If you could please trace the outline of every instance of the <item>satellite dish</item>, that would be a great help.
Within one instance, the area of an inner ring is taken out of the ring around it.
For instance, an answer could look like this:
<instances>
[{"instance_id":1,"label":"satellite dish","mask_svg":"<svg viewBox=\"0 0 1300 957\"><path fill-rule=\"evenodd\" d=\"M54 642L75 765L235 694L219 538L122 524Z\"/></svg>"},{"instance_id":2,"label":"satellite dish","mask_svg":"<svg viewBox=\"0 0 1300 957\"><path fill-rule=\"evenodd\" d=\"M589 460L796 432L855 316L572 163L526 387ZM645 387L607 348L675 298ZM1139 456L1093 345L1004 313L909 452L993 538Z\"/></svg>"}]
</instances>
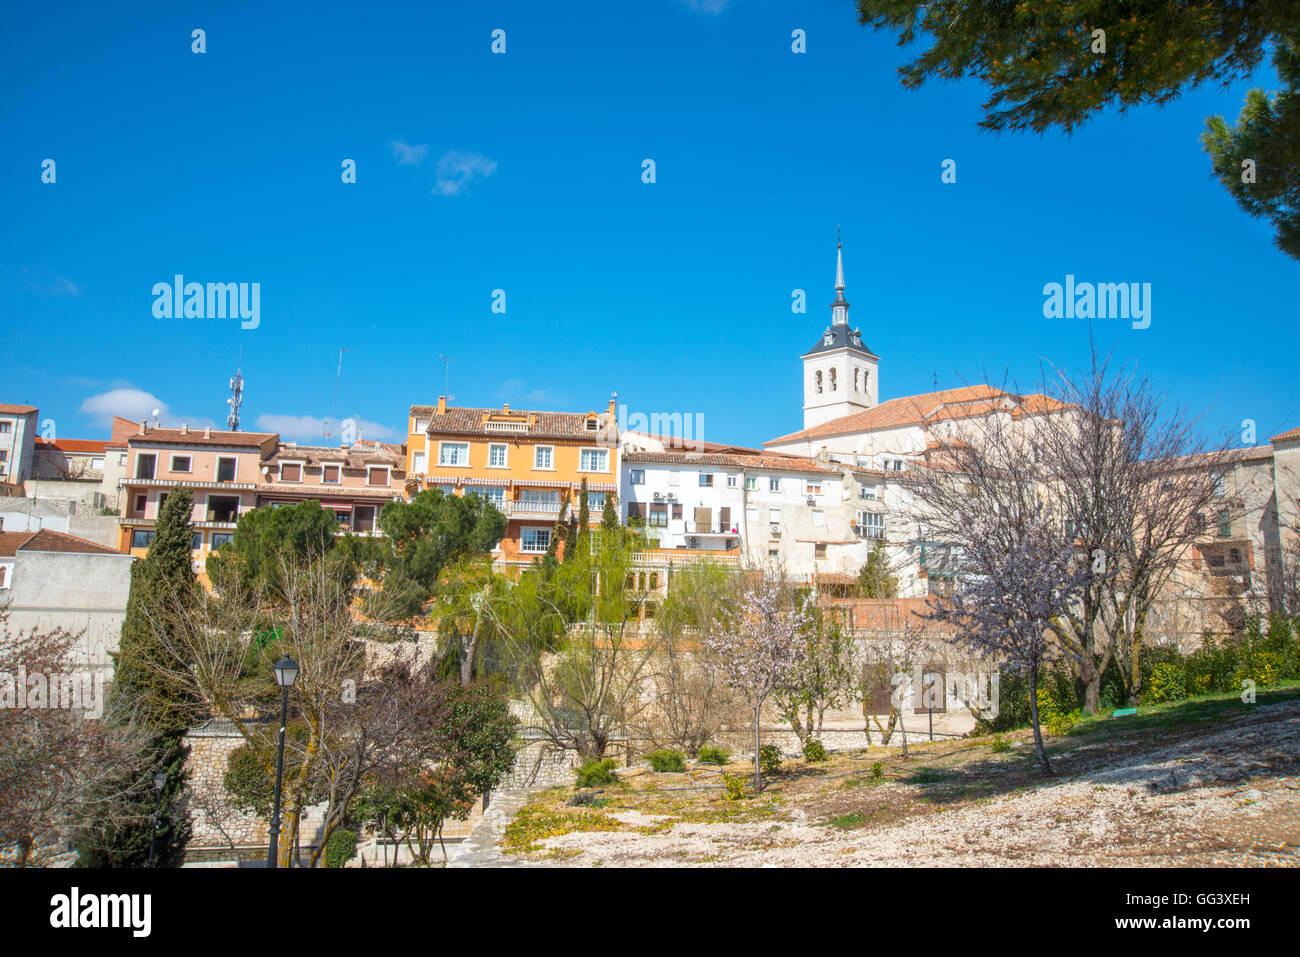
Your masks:
<instances>
[{"instance_id":1,"label":"satellite dish","mask_svg":"<svg viewBox=\"0 0 1300 957\"><path fill-rule=\"evenodd\" d=\"M152 410L152 416L156 418L158 417L160 410L156 408Z\"/></svg>"}]
</instances>

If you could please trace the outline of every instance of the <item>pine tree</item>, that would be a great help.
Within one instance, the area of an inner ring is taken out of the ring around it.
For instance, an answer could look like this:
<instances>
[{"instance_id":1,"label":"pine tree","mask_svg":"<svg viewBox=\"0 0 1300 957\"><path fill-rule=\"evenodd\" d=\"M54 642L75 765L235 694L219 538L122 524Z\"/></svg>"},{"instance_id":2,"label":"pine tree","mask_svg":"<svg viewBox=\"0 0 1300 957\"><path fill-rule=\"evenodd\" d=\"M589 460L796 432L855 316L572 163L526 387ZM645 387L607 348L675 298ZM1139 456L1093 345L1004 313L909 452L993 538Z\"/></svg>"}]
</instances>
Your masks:
<instances>
[{"instance_id":1,"label":"pine tree","mask_svg":"<svg viewBox=\"0 0 1300 957\"><path fill-rule=\"evenodd\" d=\"M194 598L198 588L191 564L191 530L192 493L184 487L171 491L159 512L154 539L145 558L132 566L130 590L115 665L110 714L120 721L132 714L154 733L131 782L115 782L114 789L129 792L122 807L105 824L89 824L78 836L79 865L90 867L142 867L147 864L156 810L158 819L155 847L155 866L180 865L192 828L183 796L188 775L184 765L190 749L183 743L190 701L185 691L166 680L159 665L165 652L159 645L155 629L165 629L167 617L182 611ZM160 770L167 776L160 796L152 780Z\"/></svg>"}]
</instances>

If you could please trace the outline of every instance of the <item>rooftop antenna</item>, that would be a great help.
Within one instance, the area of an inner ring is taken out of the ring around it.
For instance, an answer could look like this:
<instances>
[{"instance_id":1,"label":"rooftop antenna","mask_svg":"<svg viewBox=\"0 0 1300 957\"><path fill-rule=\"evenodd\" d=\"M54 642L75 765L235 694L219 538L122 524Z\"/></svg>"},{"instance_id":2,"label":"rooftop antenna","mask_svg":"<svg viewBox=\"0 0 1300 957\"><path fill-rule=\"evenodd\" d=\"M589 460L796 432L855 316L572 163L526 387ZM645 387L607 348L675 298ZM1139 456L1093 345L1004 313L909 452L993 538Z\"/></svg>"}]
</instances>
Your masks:
<instances>
[{"instance_id":1,"label":"rooftop antenna","mask_svg":"<svg viewBox=\"0 0 1300 957\"><path fill-rule=\"evenodd\" d=\"M454 395L450 394L449 385L449 370L450 362L453 361L453 357L440 354L439 359L445 362L445 371L444 394L449 402L455 399Z\"/></svg>"},{"instance_id":2,"label":"rooftop antenna","mask_svg":"<svg viewBox=\"0 0 1300 957\"><path fill-rule=\"evenodd\" d=\"M228 429L233 432L238 432L240 421L239 411L242 404L243 383L242 372L242 347L240 353L240 362L237 366L237 370L234 376L230 378L229 385L231 396L226 400L230 409L227 420Z\"/></svg>"},{"instance_id":3,"label":"rooftop antenna","mask_svg":"<svg viewBox=\"0 0 1300 957\"><path fill-rule=\"evenodd\" d=\"M336 376L336 386L333 401L331 408L331 414L324 424L323 431L323 438L326 444L329 444L332 434L332 429L336 411L343 356L346 351L353 351L342 347L339 350L338 364Z\"/></svg>"}]
</instances>

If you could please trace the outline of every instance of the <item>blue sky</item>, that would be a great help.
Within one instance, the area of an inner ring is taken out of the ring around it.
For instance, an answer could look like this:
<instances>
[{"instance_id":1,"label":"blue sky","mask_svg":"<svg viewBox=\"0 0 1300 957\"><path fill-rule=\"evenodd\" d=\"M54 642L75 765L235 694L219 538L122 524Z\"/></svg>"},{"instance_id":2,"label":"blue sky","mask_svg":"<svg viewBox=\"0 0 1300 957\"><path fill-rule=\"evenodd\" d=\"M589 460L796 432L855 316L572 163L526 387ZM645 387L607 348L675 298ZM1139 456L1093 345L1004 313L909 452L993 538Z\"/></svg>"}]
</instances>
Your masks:
<instances>
[{"instance_id":1,"label":"blue sky","mask_svg":"<svg viewBox=\"0 0 1300 957\"><path fill-rule=\"evenodd\" d=\"M1095 320L1097 341L1153 378L1221 435L1253 418L1261 439L1300 424L1295 347L1297 264L1273 248L1269 224L1248 219L1211 178L1197 138L1208 114L1236 116L1249 83L1191 92L1170 107L1100 117L1072 137L981 133L976 126L986 91L976 83L900 87L894 38L859 26L848 0L644 0L634 3L249 4L15 5L1 34L0 309L6 335L0 401L36 404L64 437L102 437L112 412L138 417L159 406L166 421L223 424L227 379L241 360L246 383L243 425L310 441L332 409L339 348L346 348L336 416L359 419L368 438L400 437L409 404L437 401L447 354L456 404L602 410L614 390L630 411L701 414L707 440L754 444L801 427L799 358L829 321L836 226L842 226L851 320L880 357L881 399L1005 376L1031 387L1042 359L1071 367L1087 360L1087 321L1043 318L1043 284L1065 280L1152 283L1152 326L1138 331L1122 320ZM193 282L261 282L260 321L154 318L152 287L180 273ZM791 291L807 290L809 313L791 314ZM941 162L957 160L957 183L940 183ZM807 54L790 52L793 29L807 31ZM206 30L207 53L191 53L192 29ZM491 31L506 30L506 54L491 54ZM357 183L341 183L342 160L356 160ZM56 160L56 183L41 183L43 159ZM641 182L645 158L656 161L656 183ZM505 290L506 314L491 312L495 289Z\"/></svg>"}]
</instances>

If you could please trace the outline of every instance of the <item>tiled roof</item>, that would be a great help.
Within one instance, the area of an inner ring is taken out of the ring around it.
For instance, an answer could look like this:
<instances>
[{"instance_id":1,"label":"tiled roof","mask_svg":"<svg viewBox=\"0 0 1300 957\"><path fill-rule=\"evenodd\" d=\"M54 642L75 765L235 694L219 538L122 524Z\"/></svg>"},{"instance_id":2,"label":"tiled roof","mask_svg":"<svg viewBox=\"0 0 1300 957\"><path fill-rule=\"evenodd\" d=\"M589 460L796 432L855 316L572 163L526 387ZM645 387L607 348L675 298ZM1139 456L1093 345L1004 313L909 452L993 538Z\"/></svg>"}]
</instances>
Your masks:
<instances>
[{"instance_id":1,"label":"tiled roof","mask_svg":"<svg viewBox=\"0 0 1300 957\"><path fill-rule=\"evenodd\" d=\"M428 435L449 434L499 437L517 435L531 438L583 438L591 440L611 440L616 437L617 426L614 417L606 413L575 413L492 408L447 407L440 415L435 406L413 405L410 409L411 417L429 417ZM527 430L514 431L489 429L486 424L491 421L501 423L517 422L528 426ZM587 430L586 420L594 415L600 425L596 431Z\"/></svg>"},{"instance_id":2,"label":"tiled roof","mask_svg":"<svg viewBox=\"0 0 1300 957\"><path fill-rule=\"evenodd\" d=\"M626 452L622 460L627 464L639 463L692 466L707 465L756 471L812 472L826 474L839 474L839 468L834 465L819 462L811 457L787 455L776 453L739 454L681 451L660 452Z\"/></svg>"},{"instance_id":3,"label":"tiled roof","mask_svg":"<svg viewBox=\"0 0 1300 957\"><path fill-rule=\"evenodd\" d=\"M743 454L763 454L763 449L721 443L707 442L696 439L687 440L681 437L629 430L622 433L620 437L621 443L635 442L640 438L644 437L659 442L669 449L681 447L686 451L707 452L719 452ZM691 449L683 448L689 440Z\"/></svg>"},{"instance_id":4,"label":"tiled roof","mask_svg":"<svg viewBox=\"0 0 1300 957\"><path fill-rule=\"evenodd\" d=\"M850 329L846 323L832 323L809 351L805 353L804 357L816 354L845 348L873 358L878 358L863 341L859 329ZM825 341L827 336L831 337L829 342Z\"/></svg>"},{"instance_id":5,"label":"tiled roof","mask_svg":"<svg viewBox=\"0 0 1300 957\"><path fill-rule=\"evenodd\" d=\"M65 439L48 440L41 438L36 438L35 443L36 450L54 450L66 453L104 453L108 442L101 440Z\"/></svg>"},{"instance_id":6,"label":"tiled roof","mask_svg":"<svg viewBox=\"0 0 1300 957\"><path fill-rule=\"evenodd\" d=\"M167 428L146 427L143 435L139 433L140 426L136 423L136 432L129 436L128 445L155 444L194 446L218 446L260 448L273 447L278 440L278 434L210 430L206 436L203 428L189 428L183 432L179 429Z\"/></svg>"},{"instance_id":7,"label":"tiled roof","mask_svg":"<svg viewBox=\"0 0 1300 957\"><path fill-rule=\"evenodd\" d=\"M266 497L274 497L281 494L331 500L355 498L372 498L378 500L389 500L402 495L402 490L390 486L354 487L339 485L306 485L295 483L276 483L267 484L259 488L259 495Z\"/></svg>"},{"instance_id":8,"label":"tiled roof","mask_svg":"<svg viewBox=\"0 0 1300 957\"><path fill-rule=\"evenodd\" d=\"M1300 427L1281 433L1270 440L1275 443L1281 441L1290 441L1300 439Z\"/></svg>"},{"instance_id":9,"label":"tiled roof","mask_svg":"<svg viewBox=\"0 0 1300 957\"><path fill-rule=\"evenodd\" d=\"M64 533L46 529L33 532L0 532L0 556L14 556L19 551L33 551L120 555L120 552L91 541Z\"/></svg>"},{"instance_id":10,"label":"tiled roof","mask_svg":"<svg viewBox=\"0 0 1300 957\"><path fill-rule=\"evenodd\" d=\"M24 405L10 404L4 404L0 403L0 414L25 414L34 413L38 411L36 407Z\"/></svg>"},{"instance_id":11,"label":"tiled roof","mask_svg":"<svg viewBox=\"0 0 1300 957\"><path fill-rule=\"evenodd\" d=\"M302 461L309 467L317 467L325 463L344 463L344 468L360 468L371 464L396 466L401 470L405 464L405 455L386 445L357 444L349 448L309 446L281 443L268 461L273 463Z\"/></svg>"},{"instance_id":12,"label":"tiled roof","mask_svg":"<svg viewBox=\"0 0 1300 957\"><path fill-rule=\"evenodd\" d=\"M1061 403L1042 395L1019 396L982 384L887 400L870 409L838 418L816 426L767 441L764 446L815 438L915 425L985 414L1006 403L1030 413L1038 413L1064 408Z\"/></svg>"}]
</instances>

